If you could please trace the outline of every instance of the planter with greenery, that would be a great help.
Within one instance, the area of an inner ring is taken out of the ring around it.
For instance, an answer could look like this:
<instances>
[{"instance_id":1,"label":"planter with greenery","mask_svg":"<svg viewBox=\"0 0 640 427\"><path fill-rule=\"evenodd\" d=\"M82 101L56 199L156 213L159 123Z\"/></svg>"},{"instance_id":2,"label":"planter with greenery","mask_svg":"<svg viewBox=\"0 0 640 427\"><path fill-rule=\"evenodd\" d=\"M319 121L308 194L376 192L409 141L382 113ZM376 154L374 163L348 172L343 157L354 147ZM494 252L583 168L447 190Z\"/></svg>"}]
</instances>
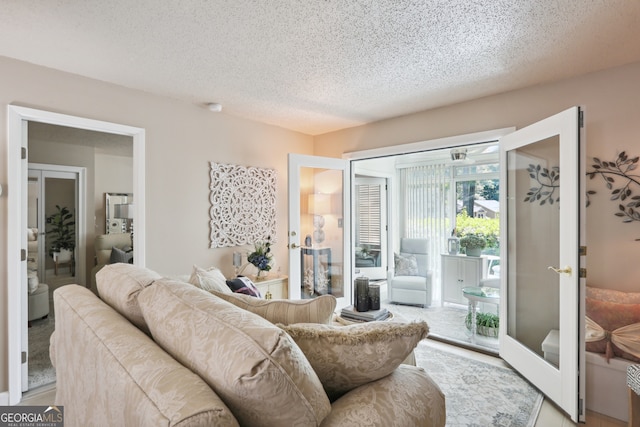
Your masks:
<instances>
[{"instance_id":1,"label":"planter with greenery","mask_svg":"<svg viewBox=\"0 0 640 427\"><path fill-rule=\"evenodd\" d=\"M476 313L476 333L483 336L494 337L498 337L499 333L499 318L497 315L489 313L480 313ZM467 329L471 330L471 317L473 313L469 312L466 317L465 322Z\"/></svg>"},{"instance_id":2,"label":"planter with greenery","mask_svg":"<svg viewBox=\"0 0 640 427\"><path fill-rule=\"evenodd\" d=\"M486 246L486 240L483 235L477 234L467 234L460 239L460 247L465 249L465 253L469 256L480 256L482 251Z\"/></svg>"},{"instance_id":3,"label":"planter with greenery","mask_svg":"<svg viewBox=\"0 0 640 427\"><path fill-rule=\"evenodd\" d=\"M46 234L52 236L49 251L50 256L59 261L63 261L66 256L70 257L75 247L75 223L73 215L67 207L61 207L56 204L56 212L47 217L46 221L48 230L47 228ZM66 254L61 256L62 252Z\"/></svg>"}]
</instances>

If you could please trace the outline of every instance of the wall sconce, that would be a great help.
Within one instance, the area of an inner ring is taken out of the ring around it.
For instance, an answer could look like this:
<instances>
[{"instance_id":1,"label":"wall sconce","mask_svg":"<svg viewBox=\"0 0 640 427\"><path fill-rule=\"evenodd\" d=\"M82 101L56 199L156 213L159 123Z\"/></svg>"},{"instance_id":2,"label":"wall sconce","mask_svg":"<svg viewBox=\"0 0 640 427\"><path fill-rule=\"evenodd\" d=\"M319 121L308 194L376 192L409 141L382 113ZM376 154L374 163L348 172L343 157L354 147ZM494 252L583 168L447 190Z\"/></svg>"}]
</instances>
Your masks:
<instances>
[{"instance_id":1,"label":"wall sconce","mask_svg":"<svg viewBox=\"0 0 640 427\"><path fill-rule=\"evenodd\" d=\"M467 155L467 149L465 148L459 148L457 149L451 149L450 153L452 161L462 161L466 159Z\"/></svg>"},{"instance_id":2,"label":"wall sconce","mask_svg":"<svg viewBox=\"0 0 640 427\"><path fill-rule=\"evenodd\" d=\"M313 224L315 229L313 234L314 240L318 243L322 243L325 239L325 234L322 229L325 223L325 218L321 215L331 212L331 195L327 194L315 193L309 195L308 202L308 213L314 215Z\"/></svg>"}]
</instances>

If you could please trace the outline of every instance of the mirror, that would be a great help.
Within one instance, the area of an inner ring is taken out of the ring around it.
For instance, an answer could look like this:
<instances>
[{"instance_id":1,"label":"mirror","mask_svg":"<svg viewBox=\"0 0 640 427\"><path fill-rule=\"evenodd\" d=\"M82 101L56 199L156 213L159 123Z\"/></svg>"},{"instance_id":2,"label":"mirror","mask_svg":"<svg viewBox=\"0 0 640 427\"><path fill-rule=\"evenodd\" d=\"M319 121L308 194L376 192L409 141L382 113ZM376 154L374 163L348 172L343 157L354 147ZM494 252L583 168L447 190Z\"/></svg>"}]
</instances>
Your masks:
<instances>
[{"instance_id":1,"label":"mirror","mask_svg":"<svg viewBox=\"0 0 640 427\"><path fill-rule=\"evenodd\" d=\"M105 193L105 206L106 228L106 234L130 233L133 225L133 193Z\"/></svg>"}]
</instances>

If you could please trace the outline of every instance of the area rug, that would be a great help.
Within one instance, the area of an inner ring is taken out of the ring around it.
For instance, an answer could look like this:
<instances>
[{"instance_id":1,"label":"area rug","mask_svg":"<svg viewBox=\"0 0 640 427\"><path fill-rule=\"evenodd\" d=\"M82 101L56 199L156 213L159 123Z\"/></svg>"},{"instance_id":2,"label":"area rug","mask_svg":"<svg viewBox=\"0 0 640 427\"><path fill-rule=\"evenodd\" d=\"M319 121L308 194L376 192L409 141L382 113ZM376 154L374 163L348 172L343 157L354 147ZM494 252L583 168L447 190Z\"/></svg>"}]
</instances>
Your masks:
<instances>
[{"instance_id":1,"label":"area rug","mask_svg":"<svg viewBox=\"0 0 640 427\"><path fill-rule=\"evenodd\" d=\"M32 326L28 330L28 386L29 390L54 382L55 382L55 370L52 365L49 354L49 341L54 329L55 323L53 315L53 309L51 309L48 318L31 321Z\"/></svg>"},{"instance_id":2,"label":"area rug","mask_svg":"<svg viewBox=\"0 0 640 427\"><path fill-rule=\"evenodd\" d=\"M455 342L474 345L485 349L497 353L499 349L499 342L498 338L477 335L474 339L465 325L465 319L468 312L466 307L441 306L435 305L427 308L423 308L419 306L414 306L394 304L385 299L381 305L395 314L399 314L408 321L417 320L423 320L427 322L430 328L430 334Z\"/></svg>"},{"instance_id":3,"label":"area rug","mask_svg":"<svg viewBox=\"0 0 640 427\"><path fill-rule=\"evenodd\" d=\"M497 366L429 346L428 340L421 341L415 350L417 365L423 368L441 388L446 398L447 421L446 425L452 427L530 427L534 425L544 397L528 382L510 368Z\"/></svg>"}]
</instances>

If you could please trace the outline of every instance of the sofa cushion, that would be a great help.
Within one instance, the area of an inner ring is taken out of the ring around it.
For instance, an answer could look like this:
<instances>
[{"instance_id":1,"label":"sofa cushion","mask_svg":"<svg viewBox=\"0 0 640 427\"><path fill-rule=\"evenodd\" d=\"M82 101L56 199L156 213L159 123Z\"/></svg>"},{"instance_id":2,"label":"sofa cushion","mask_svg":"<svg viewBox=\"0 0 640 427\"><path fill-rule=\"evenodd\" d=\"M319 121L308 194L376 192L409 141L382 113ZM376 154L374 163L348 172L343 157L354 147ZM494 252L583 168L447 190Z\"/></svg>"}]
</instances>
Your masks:
<instances>
[{"instance_id":1,"label":"sofa cushion","mask_svg":"<svg viewBox=\"0 0 640 427\"><path fill-rule=\"evenodd\" d=\"M139 298L140 306L155 341L175 358L203 378L231 409L241 425L253 426L318 425L330 411L330 403L317 376L299 348L285 332L261 317L240 308L191 285L163 278L142 291Z\"/></svg>"},{"instance_id":2,"label":"sofa cushion","mask_svg":"<svg viewBox=\"0 0 640 427\"><path fill-rule=\"evenodd\" d=\"M272 323L278 323L287 325L294 323L314 323L327 324L331 322L336 305L336 298L332 295L323 295L313 299L297 300L275 299L270 300L260 299L241 294L212 292L213 294L243 309L259 315Z\"/></svg>"},{"instance_id":3,"label":"sofa cushion","mask_svg":"<svg viewBox=\"0 0 640 427\"><path fill-rule=\"evenodd\" d=\"M90 290L78 285L60 286L54 293L56 330L51 339L51 354L56 367L57 381L56 403L65 406L66 426L172 426L176 427L217 426L237 427L238 423L230 410L202 379L186 367L180 364L131 323L98 298Z\"/></svg>"},{"instance_id":4,"label":"sofa cushion","mask_svg":"<svg viewBox=\"0 0 640 427\"><path fill-rule=\"evenodd\" d=\"M300 347L318 375L331 400L335 400L345 393L355 388L388 375L396 369L414 349L420 340L427 336L429 329L427 323L423 321L409 323L387 322L372 322L343 326L308 324L280 325L294 340Z\"/></svg>"},{"instance_id":5,"label":"sofa cushion","mask_svg":"<svg viewBox=\"0 0 640 427\"><path fill-rule=\"evenodd\" d=\"M446 413L445 396L439 387L421 367L401 365L389 375L360 387L354 389L333 403L331 412L320 427L338 426L419 426L442 427L446 425Z\"/></svg>"},{"instance_id":6,"label":"sofa cushion","mask_svg":"<svg viewBox=\"0 0 640 427\"><path fill-rule=\"evenodd\" d=\"M189 278L188 282L206 291L216 291L230 293L232 293L226 283L226 279L220 270L216 267L212 267L208 269L203 269L194 264L191 275Z\"/></svg>"},{"instance_id":7,"label":"sofa cushion","mask_svg":"<svg viewBox=\"0 0 640 427\"><path fill-rule=\"evenodd\" d=\"M227 285L233 293L243 294L258 298L263 298L259 290L255 285L249 278L243 276L239 276L234 279L228 280L226 282Z\"/></svg>"},{"instance_id":8,"label":"sofa cushion","mask_svg":"<svg viewBox=\"0 0 640 427\"><path fill-rule=\"evenodd\" d=\"M139 328L147 334L149 330L140 309L138 302L138 296L141 290L150 285L161 276L155 272L148 269L139 267L129 264L119 263L107 265L96 274L96 279L97 287L100 298Z\"/></svg>"}]
</instances>

